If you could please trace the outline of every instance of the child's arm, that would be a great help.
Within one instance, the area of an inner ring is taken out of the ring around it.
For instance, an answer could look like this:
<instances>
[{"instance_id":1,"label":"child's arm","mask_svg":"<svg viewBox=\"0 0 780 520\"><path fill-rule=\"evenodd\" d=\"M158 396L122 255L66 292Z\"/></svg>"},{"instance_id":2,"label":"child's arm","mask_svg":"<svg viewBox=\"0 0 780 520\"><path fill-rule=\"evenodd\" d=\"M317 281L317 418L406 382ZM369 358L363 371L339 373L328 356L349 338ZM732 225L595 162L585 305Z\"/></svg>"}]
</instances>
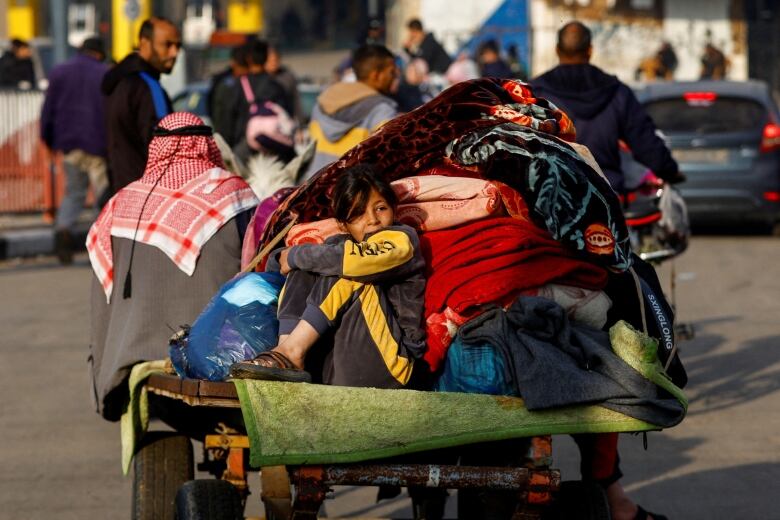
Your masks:
<instances>
[{"instance_id":1,"label":"child's arm","mask_svg":"<svg viewBox=\"0 0 780 520\"><path fill-rule=\"evenodd\" d=\"M395 225L387 228L372 235L362 242L356 242L350 238L335 244L309 245L295 246L289 249L287 260L290 268L314 272L327 276L337 276L367 283L382 283L386 281L401 279L424 268L424 261L419 250L419 240L415 231L410 227L403 225Z\"/></svg>"}]
</instances>

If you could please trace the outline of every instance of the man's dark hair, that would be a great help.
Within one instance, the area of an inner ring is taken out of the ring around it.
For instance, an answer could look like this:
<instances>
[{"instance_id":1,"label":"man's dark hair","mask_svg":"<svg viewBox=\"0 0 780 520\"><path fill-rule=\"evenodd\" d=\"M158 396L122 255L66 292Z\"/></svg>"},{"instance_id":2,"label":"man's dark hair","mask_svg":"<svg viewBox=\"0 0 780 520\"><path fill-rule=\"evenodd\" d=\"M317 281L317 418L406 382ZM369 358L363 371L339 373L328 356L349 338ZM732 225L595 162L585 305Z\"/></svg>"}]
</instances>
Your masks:
<instances>
[{"instance_id":1,"label":"man's dark hair","mask_svg":"<svg viewBox=\"0 0 780 520\"><path fill-rule=\"evenodd\" d=\"M478 48L478 56L488 51L493 52L497 54L500 52L498 44L495 39L490 39L481 43Z\"/></svg>"},{"instance_id":2,"label":"man's dark hair","mask_svg":"<svg viewBox=\"0 0 780 520\"><path fill-rule=\"evenodd\" d=\"M375 168L368 164L358 164L344 171L337 180L332 192L332 208L335 217L339 222L348 223L364 213L372 190L376 190L388 203L394 210L397 205L397 197L390 184L380 177Z\"/></svg>"},{"instance_id":3,"label":"man's dark hair","mask_svg":"<svg viewBox=\"0 0 780 520\"><path fill-rule=\"evenodd\" d=\"M248 67L248 62L249 48L248 44L241 44L243 45L238 45L232 48L230 55L231 59L237 64L244 67Z\"/></svg>"},{"instance_id":4,"label":"man's dark hair","mask_svg":"<svg viewBox=\"0 0 780 520\"><path fill-rule=\"evenodd\" d=\"M13 38L10 43L10 46L12 50L16 50L21 48L25 48L29 47L29 43L25 41L17 38Z\"/></svg>"},{"instance_id":5,"label":"man's dark hair","mask_svg":"<svg viewBox=\"0 0 780 520\"><path fill-rule=\"evenodd\" d=\"M423 31L423 27L422 23L420 19L414 18L416 19L411 19L407 24L407 28L413 30L419 31Z\"/></svg>"},{"instance_id":6,"label":"man's dark hair","mask_svg":"<svg viewBox=\"0 0 780 520\"><path fill-rule=\"evenodd\" d=\"M256 39L248 42L248 61L255 65L264 65L267 60L268 54L268 43L265 41L260 39Z\"/></svg>"},{"instance_id":7,"label":"man's dark hair","mask_svg":"<svg viewBox=\"0 0 780 520\"><path fill-rule=\"evenodd\" d=\"M572 58L579 57L587 55L588 50L591 46L591 32L583 23L576 21L565 24L558 32L557 49L561 55Z\"/></svg>"},{"instance_id":8,"label":"man's dark hair","mask_svg":"<svg viewBox=\"0 0 780 520\"><path fill-rule=\"evenodd\" d=\"M106 54L104 44L102 39L98 37L89 37L83 41L80 50L82 53L87 52L91 52L99 55L105 58Z\"/></svg>"},{"instance_id":9,"label":"man's dark hair","mask_svg":"<svg viewBox=\"0 0 780 520\"><path fill-rule=\"evenodd\" d=\"M152 42L154 34L154 28L155 24L162 23L166 23L175 26L175 24L170 20L164 17L155 16L147 19L142 22L139 32L139 39L146 39Z\"/></svg>"},{"instance_id":10,"label":"man's dark hair","mask_svg":"<svg viewBox=\"0 0 780 520\"><path fill-rule=\"evenodd\" d=\"M388 59L394 61L396 56L383 45L368 44L370 45L364 45L355 50L352 60L352 67L358 80L364 80L369 76L372 71L381 69L385 66Z\"/></svg>"}]
</instances>

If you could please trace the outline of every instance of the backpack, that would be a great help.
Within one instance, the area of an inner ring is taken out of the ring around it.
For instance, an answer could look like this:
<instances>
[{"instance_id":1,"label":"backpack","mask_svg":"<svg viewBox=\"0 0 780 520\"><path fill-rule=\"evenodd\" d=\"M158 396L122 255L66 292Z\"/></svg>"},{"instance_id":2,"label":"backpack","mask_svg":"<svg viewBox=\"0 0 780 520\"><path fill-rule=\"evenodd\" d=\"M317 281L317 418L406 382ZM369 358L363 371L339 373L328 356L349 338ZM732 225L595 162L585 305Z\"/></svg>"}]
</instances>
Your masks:
<instances>
[{"instance_id":1,"label":"backpack","mask_svg":"<svg viewBox=\"0 0 780 520\"><path fill-rule=\"evenodd\" d=\"M293 148L293 137L295 130L295 123L283 108L277 104L270 101L258 102L255 98L248 77L244 74L240 79L242 90L249 107L249 117L245 131L246 142L253 151L261 151L264 147L275 151L282 147Z\"/></svg>"},{"instance_id":2,"label":"backpack","mask_svg":"<svg viewBox=\"0 0 780 520\"><path fill-rule=\"evenodd\" d=\"M687 374L679 357L674 332L674 312L665 297L654 268L636 255L632 254L632 269L622 273L610 273L609 282L604 292L612 299L613 304L608 314L608 322L610 326L620 320L624 320L639 330L658 340L658 357L668 376L677 387L682 388L687 384Z\"/></svg>"},{"instance_id":3,"label":"backpack","mask_svg":"<svg viewBox=\"0 0 780 520\"><path fill-rule=\"evenodd\" d=\"M142 71L139 74L149 88L158 122L170 113L167 104L165 94L159 82L149 74Z\"/></svg>"}]
</instances>

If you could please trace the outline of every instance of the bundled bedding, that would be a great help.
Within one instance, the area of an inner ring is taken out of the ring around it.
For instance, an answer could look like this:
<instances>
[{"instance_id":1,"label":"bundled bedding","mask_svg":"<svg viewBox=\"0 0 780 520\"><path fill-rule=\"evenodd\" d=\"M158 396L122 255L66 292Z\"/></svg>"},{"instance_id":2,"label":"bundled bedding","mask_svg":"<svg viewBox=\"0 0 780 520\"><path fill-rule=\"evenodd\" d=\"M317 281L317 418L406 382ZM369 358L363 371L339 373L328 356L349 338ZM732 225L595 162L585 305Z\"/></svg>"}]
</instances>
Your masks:
<instances>
[{"instance_id":1,"label":"bundled bedding","mask_svg":"<svg viewBox=\"0 0 780 520\"><path fill-rule=\"evenodd\" d=\"M284 198L266 220L256 248L266 245L294 219L299 223L285 236L287 245L320 243L341 231L330 210L330 191L341 171L368 162L391 184L399 199L396 219L417 229L426 263L425 317L428 350L423 358L432 371L454 386L438 385L439 390L464 389L453 370L464 363L446 363L448 349L455 340L461 358L473 345L475 353L500 353L485 364L495 369L482 386L504 394L521 396L536 409L610 402L612 409L649 423L669 426L684 416L684 404L627 365L615 353L606 329L618 322L605 289L614 276L629 270L634 262L619 200L586 149L574 144L575 130L567 116L548 101L535 97L527 85L516 81L487 78L459 83L417 110L393 120ZM561 390L567 378L574 383L569 391Z\"/></svg>"}]
</instances>

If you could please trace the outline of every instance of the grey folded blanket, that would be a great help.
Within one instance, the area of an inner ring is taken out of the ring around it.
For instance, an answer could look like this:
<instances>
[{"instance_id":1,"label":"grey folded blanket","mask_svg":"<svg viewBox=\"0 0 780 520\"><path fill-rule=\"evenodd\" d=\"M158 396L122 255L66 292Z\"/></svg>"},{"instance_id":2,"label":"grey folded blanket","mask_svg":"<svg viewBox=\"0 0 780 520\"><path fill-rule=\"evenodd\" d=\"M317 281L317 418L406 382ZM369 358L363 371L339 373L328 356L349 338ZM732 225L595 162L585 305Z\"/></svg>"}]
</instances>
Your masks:
<instances>
[{"instance_id":1,"label":"grey folded blanket","mask_svg":"<svg viewBox=\"0 0 780 520\"><path fill-rule=\"evenodd\" d=\"M637 419L666 427L679 423L686 413L681 402L618 356L612 349L609 333L582 325L571 323L562 307L553 301L538 297L521 297L507 310L495 308L464 324L459 331L464 344L490 344L499 349L507 361L507 378L515 383L519 394L530 411L580 404L598 404Z\"/></svg>"}]
</instances>

